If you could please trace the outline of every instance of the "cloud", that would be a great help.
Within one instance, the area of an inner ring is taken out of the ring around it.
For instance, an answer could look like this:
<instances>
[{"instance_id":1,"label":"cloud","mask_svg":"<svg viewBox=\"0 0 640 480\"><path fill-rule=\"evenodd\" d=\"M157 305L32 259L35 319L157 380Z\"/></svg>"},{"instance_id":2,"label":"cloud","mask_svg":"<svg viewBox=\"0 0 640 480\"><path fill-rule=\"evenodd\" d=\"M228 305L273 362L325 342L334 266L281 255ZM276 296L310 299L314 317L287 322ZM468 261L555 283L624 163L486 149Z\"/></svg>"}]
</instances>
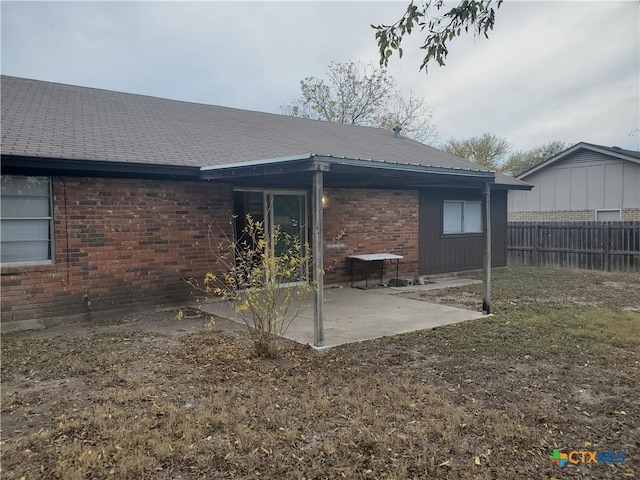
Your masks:
<instances>
[{"instance_id":1,"label":"cloud","mask_svg":"<svg viewBox=\"0 0 640 480\"><path fill-rule=\"evenodd\" d=\"M453 44L448 67L431 70L430 89L435 117L445 136L466 137L489 131L506 138L518 148L528 148L553 139L590 141L594 138L609 138L632 148L635 140L625 137L629 130L609 131L608 135L602 136L603 122L588 125L574 118L613 117L625 116L630 124L639 122L637 107L639 101L637 85L639 81L637 4L581 3L509 3L498 11L496 31L487 40L465 39L459 47ZM555 125L556 129L542 128L545 123Z\"/></svg>"},{"instance_id":2,"label":"cloud","mask_svg":"<svg viewBox=\"0 0 640 480\"><path fill-rule=\"evenodd\" d=\"M402 2L2 2L2 73L18 76L278 113L278 107L299 94L299 80L307 76L322 76L331 61L359 60L377 62L377 48L370 24L391 23L400 18L407 5ZM443 139L476 135L487 131L508 139L517 149L528 148L550 140L591 141L637 149L640 136L627 137L628 132L639 126L639 6L637 2L505 2L497 14L496 28L488 40L468 37L453 41L446 67L431 67L427 76L417 70L422 58L420 31L404 40L405 56L401 61L394 55L388 69L402 88L424 95L433 108L434 118Z\"/></svg>"}]
</instances>

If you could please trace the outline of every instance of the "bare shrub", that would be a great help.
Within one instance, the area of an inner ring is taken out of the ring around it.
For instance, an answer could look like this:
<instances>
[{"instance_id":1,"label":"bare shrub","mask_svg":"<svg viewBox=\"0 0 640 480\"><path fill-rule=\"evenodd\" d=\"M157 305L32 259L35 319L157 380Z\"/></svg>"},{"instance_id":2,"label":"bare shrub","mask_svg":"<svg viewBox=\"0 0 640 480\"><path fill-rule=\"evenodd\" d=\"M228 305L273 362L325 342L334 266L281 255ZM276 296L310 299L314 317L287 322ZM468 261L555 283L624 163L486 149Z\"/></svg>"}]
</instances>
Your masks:
<instances>
[{"instance_id":1,"label":"bare shrub","mask_svg":"<svg viewBox=\"0 0 640 480\"><path fill-rule=\"evenodd\" d=\"M246 214L246 224L239 236L235 231L235 219L231 222L234 227L233 238L225 237L223 241L210 245L210 249L222 273L208 272L201 282L191 278L190 285L207 296L232 302L235 313L243 319L252 338L255 352L258 357L274 358L278 356L279 342L292 322L301 312L304 296L312 289L307 270L310 260L309 246L296 235L283 231L280 225L275 225L267 232L263 223ZM211 225L209 229L209 239L214 238Z\"/></svg>"}]
</instances>

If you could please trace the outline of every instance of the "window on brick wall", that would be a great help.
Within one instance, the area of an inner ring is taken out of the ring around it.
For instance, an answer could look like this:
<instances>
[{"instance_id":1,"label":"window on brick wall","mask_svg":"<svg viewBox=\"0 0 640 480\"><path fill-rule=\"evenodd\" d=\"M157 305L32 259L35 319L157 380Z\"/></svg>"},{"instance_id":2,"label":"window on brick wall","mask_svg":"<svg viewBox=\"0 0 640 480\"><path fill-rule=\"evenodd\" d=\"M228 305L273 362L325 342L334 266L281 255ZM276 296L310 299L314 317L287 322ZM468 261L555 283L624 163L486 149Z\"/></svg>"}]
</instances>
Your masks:
<instances>
[{"instance_id":1,"label":"window on brick wall","mask_svg":"<svg viewBox=\"0 0 640 480\"><path fill-rule=\"evenodd\" d=\"M477 201L444 201L443 208L443 234L450 234L482 233L482 211L481 202Z\"/></svg>"},{"instance_id":2,"label":"window on brick wall","mask_svg":"<svg viewBox=\"0 0 640 480\"><path fill-rule=\"evenodd\" d=\"M48 262L52 260L52 231L51 186L50 177L3 175L0 182L1 204L0 249L0 260L4 263Z\"/></svg>"},{"instance_id":3,"label":"window on brick wall","mask_svg":"<svg viewBox=\"0 0 640 480\"><path fill-rule=\"evenodd\" d=\"M595 211L595 221L621 221L621 213L620 209L601 209Z\"/></svg>"}]
</instances>

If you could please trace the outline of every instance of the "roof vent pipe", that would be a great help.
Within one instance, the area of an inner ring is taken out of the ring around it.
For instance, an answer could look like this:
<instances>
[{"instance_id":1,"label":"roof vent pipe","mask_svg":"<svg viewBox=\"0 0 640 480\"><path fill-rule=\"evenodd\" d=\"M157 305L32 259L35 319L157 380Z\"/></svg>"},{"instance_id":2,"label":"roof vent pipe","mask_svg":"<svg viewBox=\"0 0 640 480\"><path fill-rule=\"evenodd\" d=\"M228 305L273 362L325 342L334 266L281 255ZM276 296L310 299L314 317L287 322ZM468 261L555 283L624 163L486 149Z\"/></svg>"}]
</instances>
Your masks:
<instances>
[{"instance_id":1,"label":"roof vent pipe","mask_svg":"<svg viewBox=\"0 0 640 480\"><path fill-rule=\"evenodd\" d=\"M399 138L400 138L400 132L402 128L398 125L397 125L392 129L394 133L394 137Z\"/></svg>"}]
</instances>

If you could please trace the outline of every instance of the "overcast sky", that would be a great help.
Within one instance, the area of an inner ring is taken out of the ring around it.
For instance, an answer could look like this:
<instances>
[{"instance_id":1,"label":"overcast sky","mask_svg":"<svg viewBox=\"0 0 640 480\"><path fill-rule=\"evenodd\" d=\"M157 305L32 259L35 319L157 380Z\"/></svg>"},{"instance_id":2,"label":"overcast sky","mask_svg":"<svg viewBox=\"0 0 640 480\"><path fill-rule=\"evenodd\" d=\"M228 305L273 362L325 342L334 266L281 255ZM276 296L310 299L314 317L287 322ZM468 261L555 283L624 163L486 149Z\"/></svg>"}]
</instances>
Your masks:
<instances>
[{"instance_id":1,"label":"overcast sky","mask_svg":"<svg viewBox=\"0 0 640 480\"><path fill-rule=\"evenodd\" d=\"M10 2L1 1L1 69L3 74L268 112L279 113L279 106L299 95L299 80L306 76L323 76L330 61L377 62L377 45L370 24L391 23L401 17L408 1L388 2ZM393 56L389 70L404 91L411 89L427 98L442 142L451 137L464 138L489 132L509 140L514 150L531 148L554 139L572 143L581 141L640 150L640 5L637 1L565 2L523 2L507 0L497 12L496 25L488 40L469 37L452 42L446 67L431 66L428 75L417 71L422 57L419 31L406 40L404 59Z\"/></svg>"}]
</instances>

